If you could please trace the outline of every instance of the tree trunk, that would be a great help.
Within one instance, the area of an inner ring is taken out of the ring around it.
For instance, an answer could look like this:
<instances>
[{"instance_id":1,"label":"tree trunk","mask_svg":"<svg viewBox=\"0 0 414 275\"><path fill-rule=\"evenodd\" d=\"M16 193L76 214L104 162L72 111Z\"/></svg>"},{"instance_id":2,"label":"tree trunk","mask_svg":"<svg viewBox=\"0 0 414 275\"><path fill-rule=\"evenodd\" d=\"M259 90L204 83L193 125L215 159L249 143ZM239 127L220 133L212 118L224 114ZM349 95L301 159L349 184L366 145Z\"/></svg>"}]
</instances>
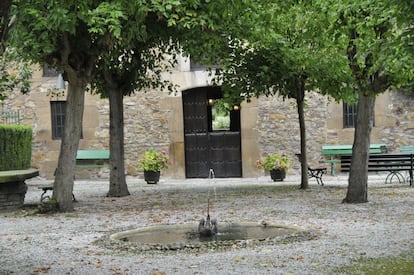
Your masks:
<instances>
[{"instance_id":1,"label":"tree trunk","mask_svg":"<svg viewBox=\"0 0 414 275\"><path fill-rule=\"evenodd\" d=\"M66 113L64 132L61 142L61 147L55 176L53 196L58 204L59 210L63 212L69 212L73 211L73 205L72 196L74 180L76 157L81 134L84 105L84 101L85 89L84 85L76 83L76 85L69 83L69 86L67 94Z\"/></svg>"},{"instance_id":2,"label":"tree trunk","mask_svg":"<svg viewBox=\"0 0 414 275\"><path fill-rule=\"evenodd\" d=\"M110 173L110 181L109 190L107 196L112 197L121 197L129 195L128 187L126 181L124 163L124 129L123 106L123 94L119 89L111 88L109 91L110 117L110 164L111 168Z\"/></svg>"},{"instance_id":3,"label":"tree trunk","mask_svg":"<svg viewBox=\"0 0 414 275\"><path fill-rule=\"evenodd\" d=\"M347 203L364 203L368 201L368 162L369 158L370 136L373 125L373 121L375 101L375 96L366 96L360 93L358 101L357 118L355 129L354 140L352 152L352 157L347 194L343 201Z\"/></svg>"},{"instance_id":4,"label":"tree trunk","mask_svg":"<svg viewBox=\"0 0 414 275\"><path fill-rule=\"evenodd\" d=\"M306 131L304 111L304 97L305 93L304 80L298 78L298 84L296 88L297 95L296 99L300 130L300 140L301 162L301 182L300 189L308 189L308 166L307 162L306 143Z\"/></svg>"},{"instance_id":5,"label":"tree trunk","mask_svg":"<svg viewBox=\"0 0 414 275\"><path fill-rule=\"evenodd\" d=\"M0 55L2 55L5 51L6 47L5 42L7 40L7 36L10 26L10 20L9 22L11 9L12 4L12 0L2 0L0 3Z\"/></svg>"}]
</instances>

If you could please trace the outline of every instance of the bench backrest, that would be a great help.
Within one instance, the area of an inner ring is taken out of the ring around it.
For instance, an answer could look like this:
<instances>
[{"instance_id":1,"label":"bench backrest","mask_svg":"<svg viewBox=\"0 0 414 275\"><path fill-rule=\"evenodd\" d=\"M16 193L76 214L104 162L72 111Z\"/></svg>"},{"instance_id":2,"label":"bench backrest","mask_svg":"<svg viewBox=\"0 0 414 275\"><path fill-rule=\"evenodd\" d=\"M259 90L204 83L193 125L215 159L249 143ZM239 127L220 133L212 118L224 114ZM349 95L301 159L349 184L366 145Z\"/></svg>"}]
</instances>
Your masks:
<instances>
[{"instance_id":1,"label":"bench backrest","mask_svg":"<svg viewBox=\"0 0 414 275\"><path fill-rule=\"evenodd\" d=\"M352 155L352 145L323 145L322 148L322 154L325 155ZM385 153L387 152L387 148L385 144L370 144L369 153L372 154L376 154Z\"/></svg>"},{"instance_id":2,"label":"bench backrest","mask_svg":"<svg viewBox=\"0 0 414 275\"><path fill-rule=\"evenodd\" d=\"M400 152L403 153L414 153L414 145L410 145L406 146L400 146Z\"/></svg>"},{"instance_id":3,"label":"bench backrest","mask_svg":"<svg viewBox=\"0 0 414 275\"><path fill-rule=\"evenodd\" d=\"M368 166L368 170L373 170L380 171L383 167L382 171L387 171L395 169L396 170L401 170L403 169L412 170L414 166L414 154L410 153L404 153L400 154L375 154L369 155ZM348 155L341 156L341 172L348 172L351 164L352 156Z\"/></svg>"},{"instance_id":4,"label":"bench backrest","mask_svg":"<svg viewBox=\"0 0 414 275\"><path fill-rule=\"evenodd\" d=\"M79 160L104 160L109 159L109 150L78 150L76 159Z\"/></svg>"}]
</instances>

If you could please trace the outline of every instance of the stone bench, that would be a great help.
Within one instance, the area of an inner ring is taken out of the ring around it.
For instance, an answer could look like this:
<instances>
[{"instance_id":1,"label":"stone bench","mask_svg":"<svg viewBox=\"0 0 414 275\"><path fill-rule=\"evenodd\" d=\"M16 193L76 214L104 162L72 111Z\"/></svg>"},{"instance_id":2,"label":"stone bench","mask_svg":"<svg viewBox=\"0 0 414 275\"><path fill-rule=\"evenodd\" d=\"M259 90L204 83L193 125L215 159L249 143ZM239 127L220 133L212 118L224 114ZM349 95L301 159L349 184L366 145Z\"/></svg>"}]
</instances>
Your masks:
<instances>
[{"instance_id":1,"label":"stone bench","mask_svg":"<svg viewBox=\"0 0 414 275\"><path fill-rule=\"evenodd\" d=\"M25 195L27 190L27 186L24 180L35 177L39 175L39 171L35 169L28 169L24 170L18 170L0 171L0 210L13 210L23 207Z\"/></svg>"}]
</instances>

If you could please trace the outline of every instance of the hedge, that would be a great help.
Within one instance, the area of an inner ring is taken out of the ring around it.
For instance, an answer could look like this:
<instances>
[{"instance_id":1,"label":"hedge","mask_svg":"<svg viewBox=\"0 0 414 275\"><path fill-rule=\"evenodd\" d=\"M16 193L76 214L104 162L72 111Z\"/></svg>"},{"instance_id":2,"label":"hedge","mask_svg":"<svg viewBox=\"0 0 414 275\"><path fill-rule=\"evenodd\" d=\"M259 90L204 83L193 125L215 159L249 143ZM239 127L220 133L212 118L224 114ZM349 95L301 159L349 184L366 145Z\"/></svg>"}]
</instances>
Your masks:
<instances>
[{"instance_id":1,"label":"hedge","mask_svg":"<svg viewBox=\"0 0 414 275\"><path fill-rule=\"evenodd\" d=\"M30 126L16 125L0 125L0 171L15 170L19 170L26 169L30 168L31 162L32 140L32 129Z\"/></svg>"}]
</instances>

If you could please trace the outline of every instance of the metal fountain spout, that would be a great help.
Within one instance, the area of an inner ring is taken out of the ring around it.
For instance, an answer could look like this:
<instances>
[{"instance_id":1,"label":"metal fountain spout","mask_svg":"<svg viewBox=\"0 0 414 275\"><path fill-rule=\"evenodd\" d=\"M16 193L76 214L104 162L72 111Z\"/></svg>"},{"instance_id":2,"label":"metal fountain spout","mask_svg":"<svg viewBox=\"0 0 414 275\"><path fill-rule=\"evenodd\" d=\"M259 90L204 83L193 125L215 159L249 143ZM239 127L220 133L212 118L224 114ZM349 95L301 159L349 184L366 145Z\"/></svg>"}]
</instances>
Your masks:
<instances>
[{"instance_id":1,"label":"metal fountain spout","mask_svg":"<svg viewBox=\"0 0 414 275\"><path fill-rule=\"evenodd\" d=\"M216 219L212 219L211 220L209 211L210 207L210 190L208 191L207 202L207 215L206 219L203 218L200 220L198 229L200 236L208 237L217 234L218 230L217 220ZM211 180L215 178L214 170L210 168L209 175L209 183L211 183Z\"/></svg>"}]
</instances>

